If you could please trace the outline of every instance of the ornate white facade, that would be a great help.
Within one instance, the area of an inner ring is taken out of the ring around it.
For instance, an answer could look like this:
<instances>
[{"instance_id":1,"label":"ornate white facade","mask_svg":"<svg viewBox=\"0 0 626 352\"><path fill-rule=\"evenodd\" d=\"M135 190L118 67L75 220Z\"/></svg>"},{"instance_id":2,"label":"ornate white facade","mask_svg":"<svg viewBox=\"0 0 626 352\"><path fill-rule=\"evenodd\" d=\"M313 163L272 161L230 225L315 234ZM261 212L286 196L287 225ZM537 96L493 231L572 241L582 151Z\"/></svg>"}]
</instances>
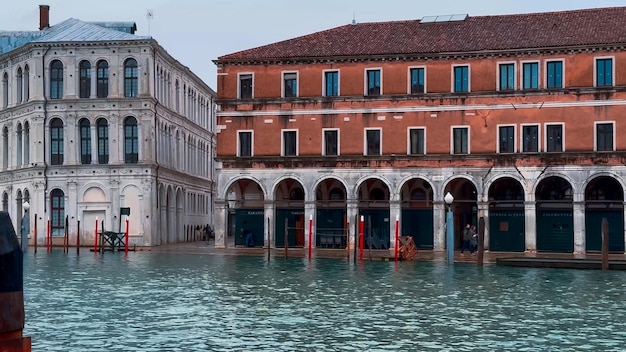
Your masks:
<instances>
[{"instance_id":1,"label":"ornate white facade","mask_svg":"<svg viewBox=\"0 0 626 352\"><path fill-rule=\"evenodd\" d=\"M214 91L188 69L171 56L153 38L134 35L135 23L90 23L69 19L56 25L33 32L0 32L0 124L2 141L0 145L0 191L3 211L9 212L17 230L23 213L23 201L30 202L31 246L37 230L37 244L42 245L49 227L54 244L60 244L66 232L72 245L78 235L82 244L93 244L96 219L104 220L104 230L124 232L125 220L129 220L130 245L149 246L193 240L196 235L194 229L212 223L214 131ZM130 216L119 214L122 207L130 208Z\"/></svg>"}]
</instances>

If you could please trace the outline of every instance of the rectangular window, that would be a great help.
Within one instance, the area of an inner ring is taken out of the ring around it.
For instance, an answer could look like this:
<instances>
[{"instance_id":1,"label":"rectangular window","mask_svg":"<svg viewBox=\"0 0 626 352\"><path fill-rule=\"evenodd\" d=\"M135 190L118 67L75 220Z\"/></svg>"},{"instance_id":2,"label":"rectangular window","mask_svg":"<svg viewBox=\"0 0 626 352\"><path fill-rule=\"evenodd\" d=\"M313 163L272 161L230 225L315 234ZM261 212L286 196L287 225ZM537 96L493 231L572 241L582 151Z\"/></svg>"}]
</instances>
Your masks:
<instances>
[{"instance_id":1,"label":"rectangular window","mask_svg":"<svg viewBox=\"0 0 626 352\"><path fill-rule=\"evenodd\" d=\"M108 131L108 123L103 118L97 122L97 128L98 150L98 164L108 164L109 160L109 154Z\"/></svg>"},{"instance_id":2,"label":"rectangular window","mask_svg":"<svg viewBox=\"0 0 626 352\"><path fill-rule=\"evenodd\" d=\"M64 153L63 142L64 138L62 125L59 127L52 125L50 129L51 141L50 152L51 150L51 165L63 165Z\"/></svg>"},{"instance_id":3,"label":"rectangular window","mask_svg":"<svg viewBox=\"0 0 626 352\"><path fill-rule=\"evenodd\" d=\"M453 135L453 151L452 149L453 154L469 154L469 127L456 127L452 129Z\"/></svg>"},{"instance_id":4,"label":"rectangular window","mask_svg":"<svg viewBox=\"0 0 626 352\"><path fill-rule=\"evenodd\" d=\"M79 88L79 98L89 98L91 93L91 68L89 64L84 61L80 64L79 75L80 73Z\"/></svg>"},{"instance_id":5,"label":"rectangular window","mask_svg":"<svg viewBox=\"0 0 626 352\"><path fill-rule=\"evenodd\" d=\"M559 124L560 125L546 125L546 152L563 152L563 126Z\"/></svg>"},{"instance_id":6,"label":"rectangular window","mask_svg":"<svg viewBox=\"0 0 626 352\"><path fill-rule=\"evenodd\" d=\"M379 68L374 70L366 70L367 86L367 95L374 96L381 95L381 72Z\"/></svg>"},{"instance_id":7,"label":"rectangular window","mask_svg":"<svg viewBox=\"0 0 626 352\"><path fill-rule=\"evenodd\" d=\"M108 70L109 70L107 61L101 60L97 65L97 98L104 98L108 97L109 86L109 82L108 78L109 74Z\"/></svg>"},{"instance_id":8,"label":"rectangular window","mask_svg":"<svg viewBox=\"0 0 626 352\"><path fill-rule=\"evenodd\" d=\"M563 77L562 79L563 71L563 61L548 61L546 64L547 78L546 87L549 89L559 88L563 88Z\"/></svg>"},{"instance_id":9,"label":"rectangular window","mask_svg":"<svg viewBox=\"0 0 626 352\"><path fill-rule=\"evenodd\" d=\"M506 64L499 64L499 90L515 90L515 65L512 63L508 63Z\"/></svg>"},{"instance_id":10,"label":"rectangular window","mask_svg":"<svg viewBox=\"0 0 626 352\"><path fill-rule=\"evenodd\" d=\"M331 130L323 130L323 155L328 156L339 156L339 132L336 128Z\"/></svg>"},{"instance_id":11,"label":"rectangular window","mask_svg":"<svg viewBox=\"0 0 626 352\"><path fill-rule=\"evenodd\" d=\"M498 149L499 153L515 153L515 126L499 126L498 131L499 136L498 141Z\"/></svg>"},{"instance_id":12,"label":"rectangular window","mask_svg":"<svg viewBox=\"0 0 626 352\"><path fill-rule=\"evenodd\" d=\"M611 122L601 123L596 123L596 151L614 151L614 124Z\"/></svg>"},{"instance_id":13,"label":"rectangular window","mask_svg":"<svg viewBox=\"0 0 626 352\"><path fill-rule=\"evenodd\" d=\"M604 58L602 59L596 59L596 87L602 87L613 86L613 66L612 62L613 62L612 58Z\"/></svg>"},{"instance_id":14,"label":"rectangular window","mask_svg":"<svg viewBox=\"0 0 626 352\"><path fill-rule=\"evenodd\" d=\"M365 129L365 143L366 141L365 150L365 155L372 156L376 156L381 155L381 129Z\"/></svg>"},{"instance_id":15,"label":"rectangular window","mask_svg":"<svg viewBox=\"0 0 626 352\"><path fill-rule=\"evenodd\" d=\"M408 155L421 155L425 154L425 128L409 128L409 142Z\"/></svg>"},{"instance_id":16,"label":"rectangular window","mask_svg":"<svg viewBox=\"0 0 626 352\"><path fill-rule=\"evenodd\" d=\"M253 155L252 150L253 143L252 138L252 131L238 131L238 157L250 157Z\"/></svg>"},{"instance_id":17,"label":"rectangular window","mask_svg":"<svg viewBox=\"0 0 626 352\"><path fill-rule=\"evenodd\" d=\"M523 89L538 89L539 71L538 73L539 65L536 61L532 63L523 63Z\"/></svg>"},{"instance_id":18,"label":"rectangular window","mask_svg":"<svg viewBox=\"0 0 626 352\"><path fill-rule=\"evenodd\" d=\"M297 130L283 130L282 137L283 152L283 156L297 156Z\"/></svg>"},{"instance_id":19,"label":"rectangular window","mask_svg":"<svg viewBox=\"0 0 626 352\"><path fill-rule=\"evenodd\" d=\"M324 96L330 97L331 96L339 96L339 71L324 71Z\"/></svg>"},{"instance_id":20,"label":"rectangular window","mask_svg":"<svg viewBox=\"0 0 626 352\"><path fill-rule=\"evenodd\" d=\"M469 66L455 66L453 73L454 84L454 88L453 92L458 93L469 92Z\"/></svg>"},{"instance_id":21,"label":"rectangular window","mask_svg":"<svg viewBox=\"0 0 626 352\"><path fill-rule=\"evenodd\" d=\"M410 68L410 94L418 94L425 93L425 89L424 82L425 81L424 74L424 68Z\"/></svg>"},{"instance_id":22,"label":"rectangular window","mask_svg":"<svg viewBox=\"0 0 626 352\"><path fill-rule=\"evenodd\" d=\"M253 98L253 75L251 74L241 74L239 77L239 98L242 99L249 99Z\"/></svg>"},{"instance_id":23,"label":"rectangular window","mask_svg":"<svg viewBox=\"0 0 626 352\"><path fill-rule=\"evenodd\" d=\"M284 73L283 76L283 97L288 98L293 97L297 97L297 85L298 87L297 73L291 72L293 73Z\"/></svg>"},{"instance_id":24,"label":"rectangular window","mask_svg":"<svg viewBox=\"0 0 626 352\"><path fill-rule=\"evenodd\" d=\"M539 151L538 146L539 148L539 125L523 125L522 128L522 152L529 153L535 153Z\"/></svg>"},{"instance_id":25,"label":"rectangular window","mask_svg":"<svg viewBox=\"0 0 626 352\"><path fill-rule=\"evenodd\" d=\"M91 144L90 125L87 120L83 120L80 124L81 156L81 164L91 164Z\"/></svg>"}]
</instances>

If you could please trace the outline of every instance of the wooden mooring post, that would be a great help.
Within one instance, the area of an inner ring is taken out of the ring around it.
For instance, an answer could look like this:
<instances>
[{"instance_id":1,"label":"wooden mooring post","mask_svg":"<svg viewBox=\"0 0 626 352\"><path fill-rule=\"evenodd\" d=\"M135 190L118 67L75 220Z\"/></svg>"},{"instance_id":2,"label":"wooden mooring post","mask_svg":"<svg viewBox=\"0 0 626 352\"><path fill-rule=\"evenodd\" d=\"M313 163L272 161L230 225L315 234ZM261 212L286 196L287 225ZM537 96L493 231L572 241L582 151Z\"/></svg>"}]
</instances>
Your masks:
<instances>
[{"instance_id":1,"label":"wooden mooring post","mask_svg":"<svg viewBox=\"0 0 626 352\"><path fill-rule=\"evenodd\" d=\"M608 252L609 236L609 232L608 221L606 217L602 219L601 226L602 248L602 270L609 270Z\"/></svg>"}]
</instances>

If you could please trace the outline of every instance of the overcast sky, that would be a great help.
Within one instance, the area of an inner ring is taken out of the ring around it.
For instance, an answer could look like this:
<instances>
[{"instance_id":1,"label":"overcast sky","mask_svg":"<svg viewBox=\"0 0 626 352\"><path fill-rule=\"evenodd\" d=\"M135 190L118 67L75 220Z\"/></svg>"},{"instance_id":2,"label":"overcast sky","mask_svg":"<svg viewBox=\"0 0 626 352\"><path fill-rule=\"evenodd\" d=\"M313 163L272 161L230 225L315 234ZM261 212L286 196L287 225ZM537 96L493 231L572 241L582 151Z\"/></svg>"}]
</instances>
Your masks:
<instances>
[{"instance_id":1,"label":"overcast sky","mask_svg":"<svg viewBox=\"0 0 626 352\"><path fill-rule=\"evenodd\" d=\"M467 14L471 16L555 11L596 7L625 6L624 0L439 0L432 1L416 0L323 0L310 1L266 0L58 0L11 0L10 12L6 9L0 12L0 30L39 30L39 4L49 4L51 26L71 17L86 21L134 21L138 27L137 35L150 35L174 57L189 68L212 88L216 89L216 68L211 60L223 55L347 24L355 18L357 22L371 22L416 19L433 15ZM146 16L149 9L154 17L149 21Z\"/></svg>"}]
</instances>

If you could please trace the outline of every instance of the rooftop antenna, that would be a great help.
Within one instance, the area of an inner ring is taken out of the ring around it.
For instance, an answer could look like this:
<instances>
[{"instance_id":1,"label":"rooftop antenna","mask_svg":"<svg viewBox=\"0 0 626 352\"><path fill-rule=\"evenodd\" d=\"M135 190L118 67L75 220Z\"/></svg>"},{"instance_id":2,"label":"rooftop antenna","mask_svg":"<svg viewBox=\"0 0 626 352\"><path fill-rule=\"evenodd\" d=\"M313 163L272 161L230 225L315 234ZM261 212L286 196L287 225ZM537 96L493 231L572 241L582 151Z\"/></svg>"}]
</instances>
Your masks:
<instances>
[{"instance_id":1,"label":"rooftop antenna","mask_svg":"<svg viewBox=\"0 0 626 352\"><path fill-rule=\"evenodd\" d=\"M353 18L351 23L354 25L358 22L356 22L355 12L353 12Z\"/></svg>"},{"instance_id":2,"label":"rooftop antenna","mask_svg":"<svg viewBox=\"0 0 626 352\"><path fill-rule=\"evenodd\" d=\"M148 9L146 13L146 17L148 21L148 33L150 37L150 23L154 16L154 13L152 9Z\"/></svg>"}]
</instances>

